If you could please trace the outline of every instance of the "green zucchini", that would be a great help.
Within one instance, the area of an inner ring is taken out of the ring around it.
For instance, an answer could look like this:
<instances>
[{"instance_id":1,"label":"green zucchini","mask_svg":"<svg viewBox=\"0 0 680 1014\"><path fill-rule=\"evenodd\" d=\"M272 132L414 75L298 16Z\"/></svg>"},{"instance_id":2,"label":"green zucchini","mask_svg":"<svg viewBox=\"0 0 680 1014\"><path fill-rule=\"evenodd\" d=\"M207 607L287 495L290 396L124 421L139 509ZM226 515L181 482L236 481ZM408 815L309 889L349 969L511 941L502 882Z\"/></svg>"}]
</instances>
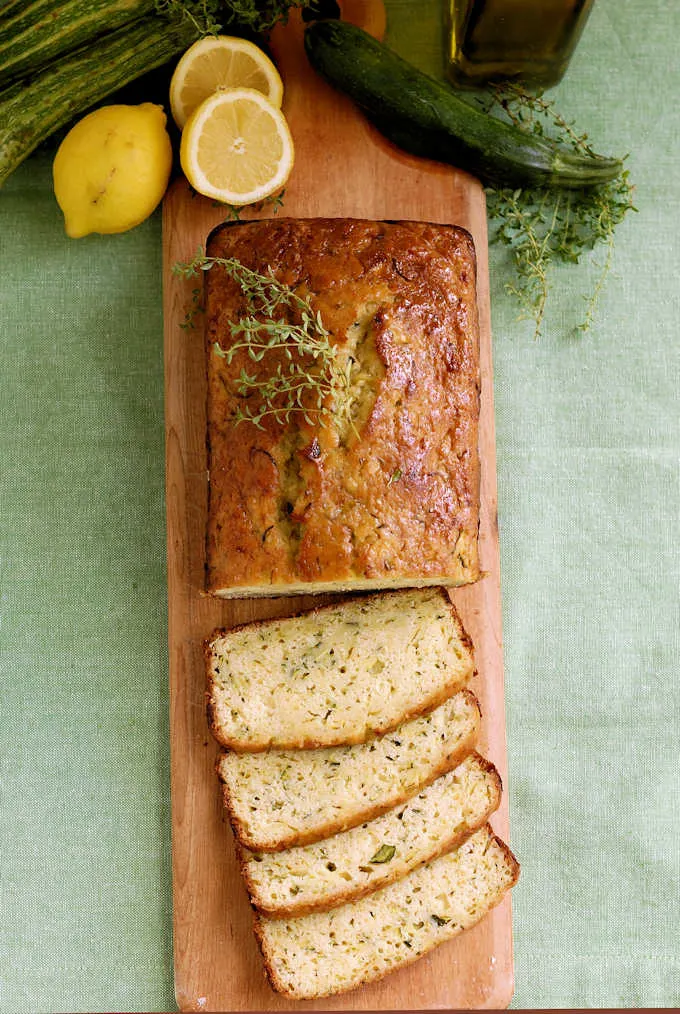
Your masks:
<instances>
[{"instance_id":1,"label":"green zucchini","mask_svg":"<svg viewBox=\"0 0 680 1014\"><path fill-rule=\"evenodd\" d=\"M0 85L34 74L52 60L107 32L112 31L139 17L153 12L156 0L29 0L16 1L3 8L0 24Z\"/></svg>"},{"instance_id":2,"label":"green zucchini","mask_svg":"<svg viewBox=\"0 0 680 1014\"><path fill-rule=\"evenodd\" d=\"M187 19L172 21L156 16L148 16L99 38L96 45L87 45L46 68L26 84L15 84L0 93L0 187L18 166L43 140L113 92L150 70L162 65L183 51L199 37L200 31Z\"/></svg>"},{"instance_id":3,"label":"green zucchini","mask_svg":"<svg viewBox=\"0 0 680 1014\"><path fill-rule=\"evenodd\" d=\"M472 106L458 97L449 86L421 72L358 27L338 20L312 22L305 30L305 47L310 64L332 85L347 93L386 137L408 152L454 165L479 177L483 183L496 187L556 187L582 189L604 184L618 177L624 167L619 159L581 155L541 137L529 134Z\"/></svg>"}]
</instances>

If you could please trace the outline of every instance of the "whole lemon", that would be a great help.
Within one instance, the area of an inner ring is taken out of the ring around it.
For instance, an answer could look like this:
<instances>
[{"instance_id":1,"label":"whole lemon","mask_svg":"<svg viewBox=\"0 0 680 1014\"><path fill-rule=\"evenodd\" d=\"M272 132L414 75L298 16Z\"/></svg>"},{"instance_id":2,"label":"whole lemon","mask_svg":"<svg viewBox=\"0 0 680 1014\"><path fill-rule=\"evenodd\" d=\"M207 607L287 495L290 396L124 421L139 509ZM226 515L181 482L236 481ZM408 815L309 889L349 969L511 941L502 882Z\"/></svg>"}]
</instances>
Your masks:
<instances>
[{"instance_id":1,"label":"whole lemon","mask_svg":"<svg viewBox=\"0 0 680 1014\"><path fill-rule=\"evenodd\" d=\"M166 116L162 107L151 103L138 105L110 105L99 108L77 122L61 143L53 162L53 177L55 196L64 216L67 236L77 238L93 233L121 233L143 222L157 207L167 187L172 163L172 146L166 127Z\"/></svg>"}]
</instances>

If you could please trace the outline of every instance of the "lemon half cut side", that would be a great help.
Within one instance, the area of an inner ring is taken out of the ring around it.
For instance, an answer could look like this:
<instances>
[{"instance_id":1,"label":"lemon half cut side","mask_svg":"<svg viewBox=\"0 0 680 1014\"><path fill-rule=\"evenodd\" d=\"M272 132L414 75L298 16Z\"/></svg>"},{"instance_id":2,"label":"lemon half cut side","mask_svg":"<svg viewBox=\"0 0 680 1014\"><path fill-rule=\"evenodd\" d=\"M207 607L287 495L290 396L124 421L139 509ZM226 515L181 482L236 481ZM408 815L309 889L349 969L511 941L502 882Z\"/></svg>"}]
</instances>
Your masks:
<instances>
[{"instance_id":1,"label":"lemon half cut side","mask_svg":"<svg viewBox=\"0 0 680 1014\"><path fill-rule=\"evenodd\" d=\"M292 169L294 158L293 142L288 125L281 111L256 90L240 88L217 92L205 101L192 113L182 133L180 156L182 168L189 182L200 194L231 205L240 206L260 201L274 194L283 187Z\"/></svg>"},{"instance_id":2,"label":"lemon half cut side","mask_svg":"<svg viewBox=\"0 0 680 1014\"><path fill-rule=\"evenodd\" d=\"M283 95L283 86L281 78L274 64L260 48L248 40L229 36L208 36L196 42L186 51L177 64L170 83L170 104L173 117L178 127L183 129L191 113L206 99L219 90L234 88L252 88L262 93L274 105L280 107Z\"/></svg>"}]
</instances>

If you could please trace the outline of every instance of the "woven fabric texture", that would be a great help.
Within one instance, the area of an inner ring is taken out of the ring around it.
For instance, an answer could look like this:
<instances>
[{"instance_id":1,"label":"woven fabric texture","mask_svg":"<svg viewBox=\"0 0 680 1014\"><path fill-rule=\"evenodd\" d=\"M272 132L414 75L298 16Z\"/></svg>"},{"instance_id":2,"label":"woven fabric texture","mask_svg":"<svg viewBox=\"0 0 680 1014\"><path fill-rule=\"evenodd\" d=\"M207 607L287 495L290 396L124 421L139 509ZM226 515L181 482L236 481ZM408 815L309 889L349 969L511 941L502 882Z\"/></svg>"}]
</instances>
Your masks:
<instances>
[{"instance_id":1,"label":"woven fabric texture","mask_svg":"<svg viewBox=\"0 0 680 1014\"><path fill-rule=\"evenodd\" d=\"M517 1008L680 1007L679 548L680 215L677 150L680 133L680 6L671 0L598 0L566 77L552 94L602 152L627 153L638 209L617 232L613 265L590 333L573 333L596 270L587 264L560 269L554 277L543 336L537 340L503 287L510 277L505 251L491 247L491 264L512 845L524 869L513 897ZM27 161L0 192L0 385L0 1011L173 1011L166 612L160 215L126 235L68 241L51 190L50 146ZM388 42L403 55L435 75L442 72L443 11L439 0L388 0Z\"/></svg>"}]
</instances>

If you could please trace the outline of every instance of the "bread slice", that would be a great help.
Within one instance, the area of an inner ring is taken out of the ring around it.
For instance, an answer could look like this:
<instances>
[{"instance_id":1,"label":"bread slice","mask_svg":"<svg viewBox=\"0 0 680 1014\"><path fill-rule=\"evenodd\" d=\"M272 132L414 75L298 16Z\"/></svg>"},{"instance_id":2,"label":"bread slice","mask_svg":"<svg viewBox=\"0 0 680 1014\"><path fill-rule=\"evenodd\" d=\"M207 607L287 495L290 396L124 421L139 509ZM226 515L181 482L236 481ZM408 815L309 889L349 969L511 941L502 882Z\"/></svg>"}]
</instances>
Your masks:
<instances>
[{"instance_id":1,"label":"bread slice","mask_svg":"<svg viewBox=\"0 0 680 1014\"><path fill-rule=\"evenodd\" d=\"M255 932L263 954L267 974L274 990L291 998L314 999L349 990L380 978L389 972L408 964L477 922L499 903L518 878L519 865L509 849L486 824L457 849L413 871L403 878L366 897L331 910L288 919L255 918Z\"/></svg>"},{"instance_id":2,"label":"bread slice","mask_svg":"<svg viewBox=\"0 0 680 1014\"><path fill-rule=\"evenodd\" d=\"M276 917L287 917L330 908L365 895L398 879L417 867L454 848L482 826L501 803L501 780L495 767L475 752L454 769L436 780L407 802L371 821L316 843L275 853L257 853L240 849L241 868L253 905L264 914Z\"/></svg>"},{"instance_id":3,"label":"bread slice","mask_svg":"<svg viewBox=\"0 0 680 1014\"><path fill-rule=\"evenodd\" d=\"M223 745L238 751L255 751L273 747L284 749L324 747L360 743L440 704L468 682L474 669L471 643L445 590L437 588L378 594L326 606L294 617L256 622L214 634L206 646L208 685L208 718L214 736Z\"/></svg>"},{"instance_id":4,"label":"bread slice","mask_svg":"<svg viewBox=\"0 0 680 1014\"><path fill-rule=\"evenodd\" d=\"M466 688L427 715L412 719L391 733L359 745L312 750L290 751L272 750L253 754L223 751L216 766L223 785L223 797L238 842L255 851L274 851L314 842L373 818L406 801L445 772L453 769L475 746L480 720L479 705L474 695Z\"/></svg>"}]
</instances>

